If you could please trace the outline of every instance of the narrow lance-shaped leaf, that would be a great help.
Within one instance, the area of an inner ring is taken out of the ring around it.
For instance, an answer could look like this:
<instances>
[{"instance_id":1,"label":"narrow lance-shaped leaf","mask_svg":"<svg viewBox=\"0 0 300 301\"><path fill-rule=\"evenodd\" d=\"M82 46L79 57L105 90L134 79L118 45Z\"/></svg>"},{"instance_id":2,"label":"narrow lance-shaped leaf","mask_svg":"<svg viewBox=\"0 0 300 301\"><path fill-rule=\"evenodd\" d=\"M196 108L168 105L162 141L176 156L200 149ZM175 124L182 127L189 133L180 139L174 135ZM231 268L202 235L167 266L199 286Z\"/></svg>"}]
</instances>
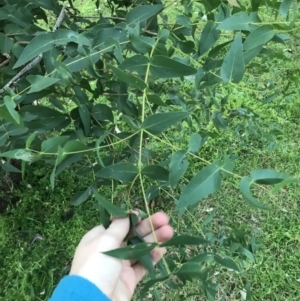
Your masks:
<instances>
[{"instance_id":1,"label":"narrow lance-shaped leaf","mask_svg":"<svg viewBox=\"0 0 300 301\"><path fill-rule=\"evenodd\" d=\"M259 27L253 31L249 34L244 42L243 47L245 51L248 50L264 45L274 37L275 33L272 26L270 25L264 25Z\"/></svg>"},{"instance_id":2,"label":"narrow lance-shaped leaf","mask_svg":"<svg viewBox=\"0 0 300 301\"><path fill-rule=\"evenodd\" d=\"M290 178L290 176L286 174L273 170L267 169L262 169L260 170L255 170L251 171L251 177L253 181L259 184L272 185L280 183L285 180L289 178Z\"/></svg>"},{"instance_id":3,"label":"narrow lance-shaped leaf","mask_svg":"<svg viewBox=\"0 0 300 301\"><path fill-rule=\"evenodd\" d=\"M206 53L215 43L219 38L220 36L220 30L217 30L217 27L214 22L215 21L209 20L206 24L203 30L200 38L199 47L199 54L202 55Z\"/></svg>"},{"instance_id":4,"label":"narrow lance-shaped leaf","mask_svg":"<svg viewBox=\"0 0 300 301\"><path fill-rule=\"evenodd\" d=\"M4 103L6 107L8 112L9 112L11 118L8 118L8 121L12 120L14 124L20 125L21 121L20 115L19 114L15 109L16 105L12 98L9 96L5 96L4 99ZM5 114L3 117L5 118Z\"/></svg>"},{"instance_id":5,"label":"narrow lance-shaped leaf","mask_svg":"<svg viewBox=\"0 0 300 301\"><path fill-rule=\"evenodd\" d=\"M134 48L139 52L144 54L149 52L155 44L155 38L151 37L146 37L140 36L130 35L130 41Z\"/></svg>"},{"instance_id":6,"label":"narrow lance-shaped leaf","mask_svg":"<svg viewBox=\"0 0 300 301\"><path fill-rule=\"evenodd\" d=\"M112 65L108 64L109 68L111 68L114 73L119 79L120 80L130 85L135 88L136 88L140 90L144 90L147 86L145 82L139 78L130 74L125 73L125 72L118 68Z\"/></svg>"},{"instance_id":7,"label":"narrow lance-shaped leaf","mask_svg":"<svg viewBox=\"0 0 300 301\"><path fill-rule=\"evenodd\" d=\"M220 72L222 80L227 83L232 82L236 83L240 82L243 78L245 71L245 67L243 55L243 47L241 33L238 33L236 37L232 43L231 46L224 59Z\"/></svg>"},{"instance_id":8,"label":"narrow lance-shaped leaf","mask_svg":"<svg viewBox=\"0 0 300 301\"><path fill-rule=\"evenodd\" d=\"M84 131L86 136L89 134L91 123L90 113L87 107L88 106L81 106L79 109L79 111L80 117L84 127Z\"/></svg>"},{"instance_id":9,"label":"narrow lance-shaped leaf","mask_svg":"<svg viewBox=\"0 0 300 301\"><path fill-rule=\"evenodd\" d=\"M43 53L52 49L54 42L53 38L52 38L51 34L47 33L43 33L39 35L38 35L32 39L30 43L26 46L13 68L17 68L25 64L39 55Z\"/></svg>"},{"instance_id":10,"label":"narrow lance-shaped leaf","mask_svg":"<svg viewBox=\"0 0 300 301\"><path fill-rule=\"evenodd\" d=\"M166 130L171 126L175 124L183 119L189 115L189 113L187 112L169 112L165 113L157 113L150 116L145 119L141 126L141 128L146 130L155 135L159 134Z\"/></svg>"},{"instance_id":11,"label":"narrow lance-shaped leaf","mask_svg":"<svg viewBox=\"0 0 300 301\"><path fill-rule=\"evenodd\" d=\"M126 162L121 162L123 163L118 163L113 165L107 166L101 170L97 173L96 172L96 176L103 178L113 179L118 180L125 182L131 182L135 178L138 173L138 168L134 165L130 163Z\"/></svg>"},{"instance_id":12,"label":"narrow lance-shaped leaf","mask_svg":"<svg viewBox=\"0 0 300 301\"><path fill-rule=\"evenodd\" d=\"M142 174L145 175L154 180L163 181L168 181L169 176L169 172L164 168L162 166L156 165L149 165L145 167L144 167L142 171Z\"/></svg>"},{"instance_id":13,"label":"narrow lance-shaped leaf","mask_svg":"<svg viewBox=\"0 0 300 301\"><path fill-rule=\"evenodd\" d=\"M181 279L184 280L191 280L194 278L200 278L200 279L205 275L205 271L204 271L200 268L202 267L201 265L194 262L187 262L180 267L179 270L174 273L176 275Z\"/></svg>"},{"instance_id":14,"label":"narrow lance-shaped leaf","mask_svg":"<svg viewBox=\"0 0 300 301\"><path fill-rule=\"evenodd\" d=\"M241 11L226 19L216 28L219 30L240 30L251 31L251 29L252 29L250 25L252 20L251 16L246 13L247 12Z\"/></svg>"},{"instance_id":15,"label":"narrow lance-shaped leaf","mask_svg":"<svg viewBox=\"0 0 300 301\"><path fill-rule=\"evenodd\" d=\"M190 138L188 147L188 151L192 153L198 153L199 150L201 146L202 140L202 138L200 134L198 133L193 133Z\"/></svg>"},{"instance_id":16,"label":"narrow lance-shaped leaf","mask_svg":"<svg viewBox=\"0 0 300 301\"><path fill-rule=\"evenodd\" d=\"M216 262L225 267L239 272L240 269L239 268L235 262L230 258L226 256L220 257L222 256L216 255L215 254L214 258Z\"/></svg>"},{"instance_id":17,"label":"narrow lance-shaped leaf","mask_svg":"<svg viewBox=\"0 0 300 301\"><path fill-rule=\"evenodd\" d=\"M283 0L280 5L279 10L279 12L282 16L286 18L288 15L290 7L293 2L293 0Z\"/></svg>"},{"instance_id":18,"label":"narrow lance-shaped leaf","mask_svg":"<svg viewBox=\"0 0 300 301\"><path fill-rule=\"evenodd\" d=\"M163 4L157 4L155 5L139 5L135 7L128 12L126 16L126 23L129 25L133 25L139 22L141 22L146 20L152 17L157 14L164 8Z\"/></svg>"},{"instance_id":19,"label":"narrow lance-shaped leaf","mask_svg":"<svg viewBox=\"0 0 300 301\"><path fill-rule=\"evenodd\" d=\"M7 37L4 33L0 32L0 51L3 53L8 53L10 52L13 45L13 39Z\"/></svg>"},{"instance_id":20,"label":"narrow lance-shaped leaf","mask_svg":"<svg viewBox=\"0 0 300 301\"><path fill-rule=\"evenodd\" d=\"M183 213L183 210L189 206L194 204L202 200L203 198L216 191L220 188L221 181L220 174L220 161L217 161L212 164L204 168L194 176L190 182L184 187L176 208L181 213Z\"/></svg>"},{"instance_id":21,"label":"narrow lance-shaped leaf","mask_svg":"<svg viewBox=\"0 0 300 301\"><path fill-rule=\"evenodd\" d=\"M30 90L27 92L30 93L38 92L47 88L53 85L59 81L59 79L55 78L46 77L38 75L28 75L26 78L26 79L31 85Z\"/></svg>"},{"instance_id":22,"label":"narrow lance-shaped leaf","mask_svg":"<svg viewBox=\"0 0 300 301\"><path fill-rule=\"evenodd\" d=\"M170 166L169 181L171 186L174 187L185 173L189 165L189 164L186 152L182 150L181 151L177 151L177 152L173 154L171 159Z\"/></svg>"},{"instance_id":23,"label":"narrow lance-shaped leaf","mask_svg":"<svg viewBox=\"0 0 300 301\"><path fill-rule=\"evenodd\" d=\"M161 244L159 245L162 247L176 246L185 245L195 245L206 244L210 242L203 237L194 236L184 235L178 235Z\"/></svg>"},{"instance_id":24,"label":"narrow lance-shaped leaf","mask_svg":"<svg viewBox=\"0 0 300 301\"><path fill-rule=\"evenodd\" d=\"M91 187L89 187L84 191L80 191L76 192L74 196L72 197L71 201L71 205L76 206L78 206L87 200L91 194L92 190Z\"/></svg>"},{"instance_id":25,"label":"narrow lance-shaped leaf","mask_svg":"<svg viewBox=\"0 0 300 301\"><path fill-rule=\"evenodd\" d=\"M29 151L25 149L17 149L9 151L2 153L0 153L1 158L2 157L14 159L20 160L28 162L32 162L34 158L34 155Z\"/></svg>"},{"instance_id":26,"label":"narrow lance-shaped leaf","mask_svg":"<svg viewBox=\"0 0 300 301\"><path fill-rule=\"evenodd\" d=\"M189 66L172 59L161 55L157 55L157 56L152 57L150 61L151 62L150 71L151 75L157 78L173 78L191 75L195 74L198 70L193 67Z\"/></svg>"},{"instance_id":27,"label":"narrow lance-shaped leaf","mask_svg":"<svg viewBox=\"0 0 300 301\"><path fill-rule=\"evenodd\" d=\"M148 65L150 61L149 60L146 56L138 54L128 58L119 65L119 68L123 70L127 70L130 72L134 72L138 73L139 76L142 76L146 74L146 72Z\"/></svg>"},{"instance_id":28,"label":"narrow lance-shaped leaf","mask_svg":"<svg viewBox=\"0 0 300 301\"><path fill-rule=\"evenodd\" d=\"M28 149L30 147L36 136L37 132L33 132L28 138L25 145L26 149Z\"/></svg>"},{"instance_id":29,"label":"narrow lance-shaped leaf","mask_svg":"<svg viewBox=\"0 0 300 301\"><path fill-rule=\"evenodd\" d=\"M267 210L270 208L266 206L261 203L255 198L253 196L250 189L252 183L253 183L250 178L251 177L243 177L241 181L240 182L240 189L243 194L245 201L250 205L256 208Z\"/></svg>"},{"instance_id":30,"label":"narrow lance-shaped leaf","mask_svg":"<svg viewBox=\"0 0 300 301\"><path fill-rule=\"evenodd\" d=\"M103 208L105 208L106 211L113 216L118 217L124 217L128 216L128 213L124 210L115 205L109 201L104 197L100 195L96 190L94 193L96 199Z\"/></svg>"},{"instance_id":31,"label":"narrow lance-shaped leaf","mask_svg":"<svg viewBox=\"0 0 300 301\"><path fill-rule=\"evenodd\" d=\"M144 242L146 243L141 243L134 245L130 245L126 247L121 248L105 252L103 252L103 254L120 259L129 260L135 259L145 255L147 254L157 246L157 243L148 243Z\"/></svg>"}]
</instances>

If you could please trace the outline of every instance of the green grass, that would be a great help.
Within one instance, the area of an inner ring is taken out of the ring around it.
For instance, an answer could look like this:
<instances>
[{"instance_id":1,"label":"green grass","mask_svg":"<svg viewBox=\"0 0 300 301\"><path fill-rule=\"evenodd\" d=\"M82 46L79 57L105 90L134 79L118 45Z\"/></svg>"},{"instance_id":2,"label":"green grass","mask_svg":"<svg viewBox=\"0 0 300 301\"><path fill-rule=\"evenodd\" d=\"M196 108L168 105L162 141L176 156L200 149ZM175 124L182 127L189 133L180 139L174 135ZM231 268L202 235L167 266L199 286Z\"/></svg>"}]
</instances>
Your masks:
<instances>
[{"instance_id":1,"label":"green grass","mask_svg":"<svg viewBox=\"0 0 300 301\"><path fill-rule=\"evenodd\" d=\"M20 200L17 205L11 207L6 215L0 216L0 300L10 301L15 300L47 300L56 284L63 275L67 274L75 248L81 237L85 232L100 222L98 212L94 207L94 201L90 200L75 208L70 207L70 199L76 191L86 188L89 181L84 182L73 172L69 170L58 177L55 190L51 191L49 180L51 171L42 164L35 164L28 168L26 179L22 186L13 192ZM296 301L300 300L300 222L299 217L300 195L299 186L292 185L267 198L265 202L275 209L268 211L259 211L248 206L243 200L238 187L238 179L231 178L223 186L221 191L202 201L196 210L191 214L187 214L182 218L176 217L172 196L163 193L154 206L153 212L162 209L168 213L171 218L171 222L176 231L197 235L202 233L201 222L208 216L211 209L215 209L216 215L206 230L215 234L222 233L227 236L240 230L247 231L249 237L253 236L261 246L255 254L256 263L246 262L245 272L241 276L224 269L219 269L215 279L219 278L222 285L218 292L219 299L228 285L226 301L241 300L240 292L244 287L246 281L250 281L253 300L279 300ZM248 140L239 141L231 132L221 132L219 136L225 136L232 141L232 152L238 156L235 171L236 175L247 175L251 169L270 168L291 174L299 178L300 150L300 126L298 122L300 114L300 97L294 96L290 99L282 99L263 107L259 104L261 100L257 93L250 93L248 88L255 90L255 78L249 74L245 77L248 82L240 88L234 87L226 88L230 95L228 106L234 108L245 104L260 114L262 121L255 121L264 129L268 128L269 123L276 123L283 133L275 139L280 145L271 152L266 147L262 148L257 141L257 137L250 136ZM179 290L172 290L161 283L157 287L164 300L205 300L199 288L200 281L189 282ZM200 156L208 160L213 160L228 150L224 140L219 138L214 140L210 139L206 146L200 151ZM299 61L295 60L262 75L267 81L271 79L276 83L283 84L283 74L290 69L294 70L299 67ZM197 172L203 165L195 160L191 165L188 177ZM167 256L180 263L180 250L171 249ZM299 41L290 41L289 47L293 47L295 57L299 58L300 52ZM89 3L84 5L83 14L94 14L94 10ZM159 153L163 147L160 142L152 142L150 147ZM140 205L140 191L135 187L136 197L133 201L135 207ZM178 148L186 145L188 141L173 142ZM147 300L155 300L152 289L147 296ZM224 246L218 246L219 252L225 252ZM266 192L258 189L257 194L261 196ZM140 300L139 289L134 300ZM110 197L108 188L102 192ZM209 123L206 127L213 130L213 126ZM187 297L196 292L198 296ZM294 89L299 92L299 88L295 85Z\"/></svg>"}]
</instances>

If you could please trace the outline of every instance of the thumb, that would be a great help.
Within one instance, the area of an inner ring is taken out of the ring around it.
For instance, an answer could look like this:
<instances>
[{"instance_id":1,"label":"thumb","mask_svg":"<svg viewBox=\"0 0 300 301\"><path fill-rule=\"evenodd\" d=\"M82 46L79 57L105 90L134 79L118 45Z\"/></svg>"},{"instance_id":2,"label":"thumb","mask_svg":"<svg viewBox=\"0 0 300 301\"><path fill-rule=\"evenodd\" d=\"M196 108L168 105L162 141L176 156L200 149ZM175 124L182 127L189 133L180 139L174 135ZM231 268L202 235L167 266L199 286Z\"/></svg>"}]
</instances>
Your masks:
<instances>
[{"instance_id":1,"label":"thumb","mask_svg":"<svg viewBox=\"0 0 300 301\"><path fill-rule=\"evenodd\" d=\"M124 218L122 218L114 219L107 230L102 234L99 240L99 250L102 252L108 251L114 249L119 248L122 244L129 231L130 227L130 222L128 217Z\"/></svg>"}]
</instances>

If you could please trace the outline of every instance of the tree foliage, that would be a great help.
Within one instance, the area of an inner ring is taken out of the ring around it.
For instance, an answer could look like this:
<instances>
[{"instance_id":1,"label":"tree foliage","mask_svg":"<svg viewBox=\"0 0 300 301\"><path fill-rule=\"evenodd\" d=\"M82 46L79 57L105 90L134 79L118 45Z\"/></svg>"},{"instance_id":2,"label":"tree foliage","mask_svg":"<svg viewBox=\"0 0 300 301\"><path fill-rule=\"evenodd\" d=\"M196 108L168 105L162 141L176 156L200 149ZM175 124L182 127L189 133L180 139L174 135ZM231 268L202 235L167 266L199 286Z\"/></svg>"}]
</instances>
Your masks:
<instances>
[{"instance_id":1,"label":"tree foliage","mask_svg":"<svg viewBox=\"0 0 300 301\"><path fill-rule=\"evenodd\" d=\"M212 133L202 128L203 119L213 124L218 132L226 129L235 116L248 115L241 108L225 113L224 108L229 96L215 93L218 87L239 86L257 58L267 59L272 52L269 46L275 43L284 43L289 37L285 32L294 28L297 15L297 4L292 1L252 1L248 3L232 0L195 1L181 0L182 11L176 11L175 19L171 21L167 12L174 3L157 0L148 1L108 0L105 5L100 1L95 1L95 7L111 12L109 16L99 13L98 19L81 16L76 3L70 0L68 6L63 6L56 0L31 1L27 0L1 1L0 12L1 81L2 85L0 103L0 146L3 169L8 172L17 171L10 163L11 159L21 160L23 177L29 164L43 160L53 168L50 178L51 185L54 190L57 175L85 160L90 162L82 172L83 176L94 178L85 190L77 192L72 198L71 204L77 206L94 196L101 212L102 221L108 227L110 215L123 216L132 210L131 197L131 186L137 185L144 203L139 206L149 214L150 202L158 196L162 191L172 196L177 212L181 215L197 206L201 200L219 190L223 181L234 174L234 158L227 154L212 162L205 160L199 156L199 151L209 138L214 138ZM204 293L209 300L214 300L216 285L210 281L215 263L238 272L242 267L227 256L215 253L213 249L205 246L214 244L215 237L192 237L181 235L174 238L164 245L171 246L195 244L202 247L203 253L177 267L166 262L160 266L160 275L146 283L143 293L151 286L160 281L169 281L170 276L176 276L183 283L196 277L202 281ZM255 170L240 180L240 190L246 201L252 206L263 209L269 207L252 195L251 185L279 185L293 181L289 176L272 170ZM122 209L98 194L98 189L104 185L112 187L112 195L118 185L127 185L129 191L126 201L126 209ZM111 256L128 259L145 255L159 243L151 245L141 242L136 246L130 245L122 249L110 252ZM260 8L266 5L287 21L264 24L259 15ZM185 178L191 160L199 160L203 167L191 178ZM262 88L260 92L266 97L284 95L285 90L274 90L272 86ZM189 141L188 146L179 148L172 144L172 140L183 136ZM151 149L151 143L156 141L162 145L162 151L158 154ZM242 245L236 245L240 253L252 259ZM190 80L188 91L183 91L179 85ZM97 164L90 163L96 158ZM197 18L192 14L197 11Z\"/></svg>"}]
</instances>

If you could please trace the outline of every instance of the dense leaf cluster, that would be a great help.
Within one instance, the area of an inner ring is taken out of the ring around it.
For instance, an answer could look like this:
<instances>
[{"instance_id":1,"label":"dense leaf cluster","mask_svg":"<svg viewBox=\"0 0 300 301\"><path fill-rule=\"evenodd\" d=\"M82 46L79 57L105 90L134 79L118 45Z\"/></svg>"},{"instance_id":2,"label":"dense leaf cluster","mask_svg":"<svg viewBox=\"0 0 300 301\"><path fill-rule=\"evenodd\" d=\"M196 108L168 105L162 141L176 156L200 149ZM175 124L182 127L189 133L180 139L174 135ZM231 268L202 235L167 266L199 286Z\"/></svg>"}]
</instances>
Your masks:
<instances>
[{"instance_id":1,"label":"dense leaf cluster","mask_svg":"<svg viewBox=\"0 0 300 301\"><path fill-rule=\"evenodd\" d=\"M279 31L293 29L296 18L297 6L293 1L251 1L251 5L245 6L233 0L198 1L199 6L190 0L181 0L183 10L176 15L175 22L170 23L167 11L173 3L159 1L107 1L106 8L112 12L110 16L99 14L99 18L93 19L80 16L75 4L69 0L69 7L62 7L57 0L23 1L2 1L0 11L1 88L0 109L0 156L9 161L3 161L2 168L8 172L15 172L16 168L9 163L10 159L22 160L22 175L27 164L42 160L53 165L50 181L53 189L57 175L87 156L97 156L97 164L89 164L82 172L83 176L93 175L94 179L86 190L77 192L70 203L77 206L93 195L98 202L103 222L108 226L110 215L122 216L127 215L131 208L129 194L126 210L119 208L98 194L98 189L103 185L128 185L129 191L134 183L138 183L148 214L150 201L155 199L162 189L173 196L177 212L181 215L188 208L195 208L201 200L219 189L223 180L233 175L234 161L227 155L213 162L209 162L190 179L184 178L191 157L201 159L197 154L211 134L202 130L200 120L204 117L212 121L217 130L226 128L228 120L222 114L228 95L221 99L216 96L215 87L219 85L236 85L242 81L246 70L256 57L269 55L269 43L284 43L290 36ZM213 299L213 286L208 280L213 272L206 264L212 261L236 271L240 269L232 259L217 254L207 248L204 253L176 268L168 270L160 278L151 280L146 287L175 275L183 282L199 276L203 281L208 298ZM254 170L249 177L243 177L240 182L240 190L249 204L262 209L268 209L251 194L251 185L274 185L292 181L287 175L271 170ZM144 258L158 243L150 245L143 243L111 252L112 256L123 258ZM288 21L273 25L262 23L257 10L264 5L269 5ZM177 236L165 246L193 244L200 245L214 242L202 237ZM166 138L178 137L177 130L188 136L189 142L187 149L176 149ZM151 140L170 146L166 153L157 155L148 146ZM174 88L174 78L178 81L192 80L189 93ZM95 6L105 9L101 1L95 1ZM197 18L192 15L196 10L199 14ZM240 251L251 257L244 249Z\"/></svg>"}]
</instances>

